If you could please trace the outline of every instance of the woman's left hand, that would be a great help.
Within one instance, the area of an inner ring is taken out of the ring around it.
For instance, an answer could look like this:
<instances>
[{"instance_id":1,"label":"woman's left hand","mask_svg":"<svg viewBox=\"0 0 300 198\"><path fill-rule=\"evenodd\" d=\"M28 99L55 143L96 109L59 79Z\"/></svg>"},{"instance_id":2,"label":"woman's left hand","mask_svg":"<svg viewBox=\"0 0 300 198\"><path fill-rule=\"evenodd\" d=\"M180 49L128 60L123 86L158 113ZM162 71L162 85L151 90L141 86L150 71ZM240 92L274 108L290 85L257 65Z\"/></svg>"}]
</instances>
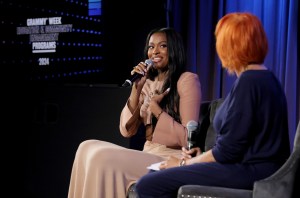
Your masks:
<instances>
[{"instance_id":1,"label":"woman's left hand","mask_svg":"<svg viewBox=\"0 0 300 198\"><path fill-rule=\"evenodd\" d=\"M166 91L160 94L157 94L157 93L153 95L150 99L149 104L149 110L156 115L155 112L158 113L162 110L161 109L159 105L159 104L162 100L169 92L170 89L168 88Z\"/></svg>"},{"instance_id":2,"label":"woman's left hand","mask_svg":"<svg viewBox=\"0 0 300 198\"><path fill-rule=\"evenodd\" d=\"M160 94L156 93L154 93L154 94L151 98L150 102L156 102L154 103L159 104L162 100L169 92L170 89L169 88L164 92ZM150 104L151 106L151 103Z\"/></svg>"}]
</instances>

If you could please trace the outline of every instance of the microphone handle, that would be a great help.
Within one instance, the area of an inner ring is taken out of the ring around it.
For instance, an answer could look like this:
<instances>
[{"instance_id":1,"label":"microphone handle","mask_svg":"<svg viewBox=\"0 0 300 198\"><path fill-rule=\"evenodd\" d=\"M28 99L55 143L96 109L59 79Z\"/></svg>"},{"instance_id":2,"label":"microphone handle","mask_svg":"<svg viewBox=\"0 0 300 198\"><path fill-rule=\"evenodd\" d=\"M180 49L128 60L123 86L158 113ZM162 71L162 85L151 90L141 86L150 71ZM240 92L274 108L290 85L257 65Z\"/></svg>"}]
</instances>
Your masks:
<instances>
[{"instance_id":1,"label":"microphone handle","mask_svg":"<svg viewBox=\"0 0 300 198\"><path fill-rule=\"evenodd\" d=\"M136 73L130 81L130 79L126 79L124 83L123 82L122 87L126 87L131 86L136 79L143 77L143 75L138 73Z\"/></svg>"},{"instance_id":2,"label":"microphone handle","mask_svg":"<svg viewBox=\"0 0 300 198\"><path fill-rule=\"evenodd\" d=\"M132 85L134 81L142 77L143 77L143 75L138 73L135 73L133 77L132 77L130 81L130 79L126 79L122 86L123 87L127 87ZM145 61L147 68L148 66L152 66L153 64L152 60L150 59L149 59L145 60Z\"/></svg>"}]
</instances>

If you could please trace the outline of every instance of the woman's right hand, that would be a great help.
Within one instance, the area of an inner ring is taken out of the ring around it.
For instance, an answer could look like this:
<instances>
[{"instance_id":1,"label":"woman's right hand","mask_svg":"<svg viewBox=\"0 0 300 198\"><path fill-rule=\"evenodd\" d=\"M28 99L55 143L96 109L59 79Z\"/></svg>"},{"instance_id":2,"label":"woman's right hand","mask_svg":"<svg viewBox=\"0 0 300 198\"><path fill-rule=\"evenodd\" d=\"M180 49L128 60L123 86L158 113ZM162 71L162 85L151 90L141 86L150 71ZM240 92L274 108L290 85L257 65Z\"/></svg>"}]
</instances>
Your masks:
<instances>
[{"instance_id":1,"label":"woman's right hand","mask_svg":"<svg viewBox=\"0 0 300 198\"><path fill-rule=\"evenodd\" d=\"M139 79L136 80L133 84L137 90L141 90L143 86L146 81L147 69L147 64L144 62L140 62L139 64L132 68L134 69L131 71L131 75L134 75L136 73L143 75L143 77Z\"/></svg>"},{"instance_id":2,"label":"woman's right hand","mask_svg":"<svg viewBox=\"0 0 300 198\"><path fill-rule=\"evenodd\" d=\"M147 70L146 63L142 62L140 62L137 66L133 67L133 70L131 71L131 75L134 75L135 73L142 74L143 76L143 77L134 81L131 89L131 93L128 101L128 105L131 112L133 112L137 107L139 102L139 98L143 87L146 81Z\"/></svg>"},{"instance_id":3,"label":"woman's right hand","mask_svg":"<svg viewBox=\"0 0 300 198\"><path fill-rule=\"evenodd\" d=\"M189 150L184 147L182 147L182 151L181 153L182 157L190 159L191 158L194 156L198 156L198 155L202 154L202 152L200 148L198 147L191 148L190 150Z\"/></svg>"}]
</instances>

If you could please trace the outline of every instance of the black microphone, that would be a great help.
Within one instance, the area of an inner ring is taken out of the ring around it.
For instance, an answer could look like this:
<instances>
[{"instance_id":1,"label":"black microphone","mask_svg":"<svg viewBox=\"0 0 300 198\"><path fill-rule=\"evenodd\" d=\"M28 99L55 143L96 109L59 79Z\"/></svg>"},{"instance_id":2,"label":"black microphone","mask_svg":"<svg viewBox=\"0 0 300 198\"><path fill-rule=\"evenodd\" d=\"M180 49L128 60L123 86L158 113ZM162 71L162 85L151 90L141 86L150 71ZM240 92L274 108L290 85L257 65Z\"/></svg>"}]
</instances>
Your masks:
<instances>
[{"instance_id":1,"label":"black microphone","mask_svg":"<svg viewBox=\"0 0 300 198\"><path fill-rule=\"evenodd\" d=\"M122 86L123 87L127 87L132 85L134 81L141 78L142 76L143 78L143 75L138 73L134 73L136 74L132 75L130 79L126 79ZM149 59L145 60L145 61L147 68L148 66L152 66L153 65L153 61L150 59Z\"/></svg>"},{"instance_id":2,"label":"black microphone","mask_svg":"<svg viewBox=\"0 0 300 198\"><path fill-rule=\"evenodd\" d=\"M187 135L187 149L189 150L194 147L196 147L197 132L198 126L198 122L197 122L193 120L192 120L188 122L187 125L188 134Z\"/></svg>"}]
</instances>

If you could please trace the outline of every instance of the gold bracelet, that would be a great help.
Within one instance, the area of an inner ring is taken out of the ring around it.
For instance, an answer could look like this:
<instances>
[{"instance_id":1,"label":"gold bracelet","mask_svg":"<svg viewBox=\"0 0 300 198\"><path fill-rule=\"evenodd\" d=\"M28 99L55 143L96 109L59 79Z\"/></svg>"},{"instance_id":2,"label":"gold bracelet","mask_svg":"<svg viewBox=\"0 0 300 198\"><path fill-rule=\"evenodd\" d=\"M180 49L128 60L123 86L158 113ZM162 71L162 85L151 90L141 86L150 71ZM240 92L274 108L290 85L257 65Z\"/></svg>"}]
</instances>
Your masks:
<instances>
[{"instance_id":1,"label":"gold bracelet","mask_svg":"<svg viewBox=\"0 0 300 198\"><path fill-rule=\"evenodd\" d=\"M158 120L160 116L163 112L163 110L161 110L161 112L156 116L157 120Z\"/></svg>"}]
</instances>

